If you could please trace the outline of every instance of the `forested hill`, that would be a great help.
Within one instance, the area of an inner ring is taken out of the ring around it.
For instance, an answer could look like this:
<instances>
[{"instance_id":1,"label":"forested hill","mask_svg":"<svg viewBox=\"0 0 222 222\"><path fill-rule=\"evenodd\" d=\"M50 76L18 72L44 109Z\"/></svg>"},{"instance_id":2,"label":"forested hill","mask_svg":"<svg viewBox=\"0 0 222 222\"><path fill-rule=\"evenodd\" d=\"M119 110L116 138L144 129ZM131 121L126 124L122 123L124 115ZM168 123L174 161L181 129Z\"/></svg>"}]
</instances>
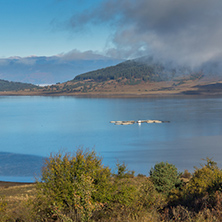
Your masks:
<instances>
[{"instance_id":1,"label":"forested hill","mask_svg":"<svg viewBox=\"0 0 222 222\"><path fill-rule=\"evenodd\" d=\"M93 80L99 82L111 80L115 80L128 79L128 80L135 79L139 79L146 82L147 81L155 82L171 80L179 76L185 75L191 78L199 78L202 73L197 73L192 71L189 67L173 67L171 64L165 65L159 62L154 62L152 58L146 59L128 60L117 65L94 71L88 72L77 76L72 80L74 81Z\"/></svg>"},{"instance_id":2,"label":"forested hill","mask_svg":"<svg viewBox=\"0 0 222 222\"><path fill-rule=\"evenodd\" d=\"M29 89L39 88L38 86L31 84L18 82L14 82L5 80L1 80L0 78L0 91L16 91L28 89L31 90Z\"/></svg>"}]
</instances>

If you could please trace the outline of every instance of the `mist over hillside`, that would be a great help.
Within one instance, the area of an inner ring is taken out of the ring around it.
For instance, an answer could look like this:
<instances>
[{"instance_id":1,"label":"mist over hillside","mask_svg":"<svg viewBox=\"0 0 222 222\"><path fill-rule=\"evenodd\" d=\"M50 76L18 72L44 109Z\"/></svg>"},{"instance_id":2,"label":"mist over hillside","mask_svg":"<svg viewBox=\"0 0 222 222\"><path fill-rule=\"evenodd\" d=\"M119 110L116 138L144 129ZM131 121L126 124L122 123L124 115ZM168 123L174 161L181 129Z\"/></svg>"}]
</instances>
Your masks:
<instances>
[{"instance_id":1,"label":"mist over hillside","mask_svg":"<svg viewBox=\"0 0 222 222\"><path fill-rule=\"evenodd\" d=\"M146 56L135 59L129 60L123 62L119 60L101 56L84 57L80 58L67 55L64 56L40 57L33 56L24 58L18 57L13 57L4 59L0 59L0 79L18 82L37 84L51 84L67 82L71 80L76 81L80 81L88 79L92 79L98 81L103 81L121 78L132 79L140 79L144 81L167 81L179 77L188 77L193 76L198 77L202 76L210 78L222 79L222 60L218 58L210 60L198 66L192 67L193 66L179 64L171 59L166 60L166 59L157 58L153 56Z\"/></svg>"},{"instance_id":2,"label":"mist over hillside","mask_svg":"<svg viewBox=\"0 0 222 222\"><path fill-rule=\"evenodd\" d=\"M116 65L84 73L76 76L73 80L74 81L93 80L98 82L110 80L125 79L139 79L145 81L155 82L162 81L168 81L179 78L188 78L193 79L202 77L215 78L221 78L222 62L219 60L214 60L207 62L203 63L202 65L193 67L188 65L183 64L179 64L173 60L167 59L169 60L157 58L150 56L145 56L139 58L122 62Z\"/></svg>"},{"instance_id":3,"label":"mist over hillside","mask_svg":"<svg viewBox=\"0 0 222 222\"><path fill-rule=\"evenodd\" d=\"M158 66L162 67L162 71L166 74L167 74L169 78L167 79L178 77L187 77L196 73L201 73L202 75L205 79L213 80L222 80L222 57L218 56L214 58L208 60L198 65L193 65L190 63L182 63L175 60L169 57L168 59L159 57L151 56L146 56L139 58L135 59L136 62L141 63L145 65L152 66Z\"/></svg>"},{"instance_id":4,"label":"mist over hillside","mask_svg":"<svg viewBox=\"0 0 222 222\"><path fill-rule=\"evenodd\" d=\"M112 95L116 94L121 95L130 95L169 94L193 95L220 94L222 93L221 88L221 68L222 66L220 61L216 61L205 63L201 66L197 67L190 67L192 66L178 64L173 61L159 60L152 57L143 57L135 59L121 62L116 65L110 66L81 74L74 77L67 81L50 85L43 87L38 87L34 85L8 81L0 81L0 90L4 95L8 91L13 91L16 95L18 90L20 94L25 95L70 95L83 94ZM42 61L38 56L38 64L48 66L49 63L43 57ZM15 64L14 60L11 64Z\"/></svg>"},{"instance_id":5,"label":"mist over hillside","mask_svg":"<svg viewBox=\"0 0 222 222\"><path fill-rule=\"evenodd\" d=\"M148 65L158 65L163 67L163 68L169 72L176 71L176 72L178 76L182 75L186 76L193 72L202 72L206 77L209 76L209 77L214 76L222 77L222 57L216 57L208 60L198 65L193 65L190 63L178 63L178 61L173 59L169 57L168 59L159 57L151 56L146 56L135 59L136 62L141 63Z\"/></svg>"}]
</instances>

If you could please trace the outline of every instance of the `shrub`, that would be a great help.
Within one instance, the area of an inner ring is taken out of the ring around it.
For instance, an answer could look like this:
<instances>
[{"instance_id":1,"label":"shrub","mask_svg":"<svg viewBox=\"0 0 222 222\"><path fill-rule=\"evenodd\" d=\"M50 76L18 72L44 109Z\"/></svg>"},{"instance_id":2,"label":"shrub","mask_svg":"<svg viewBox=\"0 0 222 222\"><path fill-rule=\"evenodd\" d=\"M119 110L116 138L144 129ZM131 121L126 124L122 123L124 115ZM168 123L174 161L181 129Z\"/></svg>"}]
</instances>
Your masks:
<instances>
[{"instance_id":1,"label":"shrub","mask_svg":"<svg viewBox=\"0 0 222 222\"><path fill-rule=\"evenodd\" d=\"M221 187L222 183L222 174L221 170L217 167L217 163L208 158L206 159L207 163L201 168L196 168L196 169L186 189L187 191L187 193L192 194L196 196L203 196L209 193L209 194L213 194L216 191L222 191Z\"/></svg>"},{"instance_id":2,"label":"shrub","mask_svg":"<svg viewBox=\"0 0 222 222\"><path fill-rule=\"evenodd\" d=\"M58 153L50 156L50 158L45 161L45 165L42 171L41 181L38 181L37 186L37 190L40 197L45 197L48 201L50 206L46 213L49 214L53 217L59 217L71 214L70 218L74 220L88 221L91 216L93 211L99 208L100 202L104 202L109 199L111 194L109 191L111 186L110 182L111 172L109 168L102 165L101 158L97 157L95 151L83 151L82 149L78 149L74 155Z\"/></svg>"},{"instance_id":3,"label":"shrub","mask_svg":"<svg viewBox=\"0 0 222 222\"><path fill-rule=\"evenodd\" d=\"M142 184L141 182L140 193L140 201L144 209L146 209L146 210L152 207L154 209L161 209L164 205L166 202L164 195L161 194L156 190L154 185L150 179L151 178L145 178L145 180Z\"/></svg>"},{"instance_id":4,"label":"shrub","mask_svg":"<svg viewBox=\"0 0 222 222\"><path fill-rule=\"evenodd\" d=\"M186 169L185 168L183 175L182 173L181 178L190 179L192 176L192 174Z\"/></svg>"},{"instance_id":5,"label":"shrub","mask_svg":"<svg viewBox=\"0 0 222 222\"><path fill-rule=\"evenodd\" d=\"M162 209L166 201L164 196L156 191L154 186L152 182L151 182L149 178L129 177L122 178L114 177L113 182L112 200L105 204L105 207L94 215L93 219L96 221L148 221L145 219L141 219L149 215L157 213L157 210Z\"/></svg>"},{"instance_id":6,"label":"shrub","mask_svg":"<svg viewBox=\"0 0 222 222\"><path fill-rule=\"evenodd\" d=\"M168 195L170 191L174 188L178 187L181 185L181 181L179 178L179 174L176 167L172 164L170 164L167 162L160 162L155 165L153 169L152 167L150 171L150 176L151 180L154 184L155 187L158 192L160 192L164 193Z\"/></svg>"},{"instance_id":7,"label":"shrub","mask_svg":"<svg viewBox=\"0 0 222 222\"><path fill-rule=\"evenodd\" d=\"M121 178L133 178L135 173L135 171L130 171L127 169L127 165L124 163L121 164L119 163L116 164L117 168L117 172L118 171L116 175L116 177Z\"/></svg>"},{"instance_id":8,"label":"shrub","mask_svg":"<svg viewBox=\"0 0 222 222\"><path fill-rule=\"evenodd\" d=\"M185 205L194 210L197 212L201 209L205 208L207 206L211 209L215 206L217 205L216 196L216 194L221 193L222 189L222 171L218 168L216 163L210 159L208 157L207 159L207 163L201 168L196 168L196 169L192 177L187 185L184 190L180 199L180 202Z\"/></svg>"},{"instance_id":9,"label":"shrub","mask_svg":"<svg viewBox=\"0 0 222 222\"><path fill-rule=\"evenodd\" d=\"M215 209L221 209L221 201L220 203L222 197L221 193L222 189L222 171L218 168L216 163L210 159L206 158L207 163L200 168L196 168L194 172L192 177L183 189L182 191L177 193L175 192L170 204L173 206L180 204L191 211L197 213L199 213L205 209L210 210L209 212Z\"/></svg>"}]
</instances>

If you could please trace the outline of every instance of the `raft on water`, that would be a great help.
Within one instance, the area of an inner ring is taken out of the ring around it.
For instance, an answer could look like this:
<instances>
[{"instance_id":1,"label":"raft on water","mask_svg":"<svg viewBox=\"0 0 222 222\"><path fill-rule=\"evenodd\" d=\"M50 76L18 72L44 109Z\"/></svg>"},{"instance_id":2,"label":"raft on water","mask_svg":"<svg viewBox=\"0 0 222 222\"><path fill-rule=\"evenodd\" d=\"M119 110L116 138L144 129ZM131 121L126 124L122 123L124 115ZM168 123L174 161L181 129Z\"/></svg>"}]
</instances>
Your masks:
<instances>
[{"instance_id":1,"label":"raft on water","mask_svg":"<svg viewBox=\"0 0 222 222\"><path fill-rule=\"evenodd\" d=\"M114 123L116 125L131 125L137 123L139 124L144 123L150 123L148 124L153 123L169 123L170 121L154 120L139 120L137 121L131 120L129 121L110 121L110 123Z\"/></svg>"}]
</instances>

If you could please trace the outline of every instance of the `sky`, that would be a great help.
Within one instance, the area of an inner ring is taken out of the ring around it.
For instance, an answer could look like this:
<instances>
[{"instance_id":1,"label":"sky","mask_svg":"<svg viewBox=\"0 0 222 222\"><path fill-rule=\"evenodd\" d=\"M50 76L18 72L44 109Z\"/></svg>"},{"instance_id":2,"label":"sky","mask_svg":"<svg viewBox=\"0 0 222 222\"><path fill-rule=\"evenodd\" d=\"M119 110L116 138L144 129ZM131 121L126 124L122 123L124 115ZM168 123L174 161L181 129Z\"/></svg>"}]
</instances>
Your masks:
<instances>
[{"instance_id":1,"label":"sky","mask_svg":"<svg viewBox=\"0 0 222 222\"><path fill-rule=\"evenodd\" d=\"M75 57L87 56L87 54L99 54L115 58L127 59L141 57L139 56L150 55L163 59L171 59L181 63L188 63L195 66L211 60L219 60L222 56L222 0L31 0L0 0L0 58L5 58L15 56L25 57L34 55L39 56L66 55L75 54Z\"/></svg>"},{"instance_id":2,"label":"sky","mask_svg":"<svg viewBox=\"0 0 222 222\"><path fill-rule=\"evenodd\" d=\"M0 0L0 58L5 58L13 56L18 56L25 57L34 55L39 56L50 56L69 52L73 50L77 50L82 52L87 51L102 51L106 44L107 38L110 32L104 25L102 30L98 27L93 27L93 30L83 31L79 31L73 30L70 24L70 19L75 15L83 13L86 10L94 7L93 5L101 2L97 0L90 1L80 0Z\"/></svg>"}]
</instances>

